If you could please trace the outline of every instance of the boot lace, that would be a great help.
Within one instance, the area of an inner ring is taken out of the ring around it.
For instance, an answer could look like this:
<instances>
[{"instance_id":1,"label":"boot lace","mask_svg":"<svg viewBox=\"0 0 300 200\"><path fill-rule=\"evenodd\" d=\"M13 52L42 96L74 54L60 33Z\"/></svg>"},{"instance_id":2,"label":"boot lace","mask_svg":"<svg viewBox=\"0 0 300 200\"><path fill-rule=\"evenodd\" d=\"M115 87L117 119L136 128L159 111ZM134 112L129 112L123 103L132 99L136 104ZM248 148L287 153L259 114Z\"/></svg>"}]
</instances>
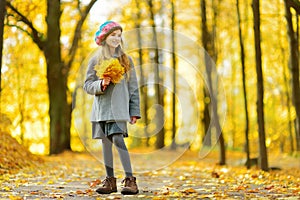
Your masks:
<instances>
[{"instance_id":1,"label":"boot lace","mask_svg":"<svg viewBox=\"0 0 300 200\"><path fill-rule=\"evenodd\" d=\"M126 177L126 178L122 180L122 185L123 183L125 187L129 187L137 185L136 184L134 178L128 177Z\"/></svg>"},{"instance_id":2,"label":"boot lace","mask_svg":"<svg viewBox=\"0 0 300 200\"><path fill-rule=\"evenodd\" d=\"M107 177L102 181L102 185L105 186L111 186L112 185L109 179Z\"/></svg>"}]
</instances>

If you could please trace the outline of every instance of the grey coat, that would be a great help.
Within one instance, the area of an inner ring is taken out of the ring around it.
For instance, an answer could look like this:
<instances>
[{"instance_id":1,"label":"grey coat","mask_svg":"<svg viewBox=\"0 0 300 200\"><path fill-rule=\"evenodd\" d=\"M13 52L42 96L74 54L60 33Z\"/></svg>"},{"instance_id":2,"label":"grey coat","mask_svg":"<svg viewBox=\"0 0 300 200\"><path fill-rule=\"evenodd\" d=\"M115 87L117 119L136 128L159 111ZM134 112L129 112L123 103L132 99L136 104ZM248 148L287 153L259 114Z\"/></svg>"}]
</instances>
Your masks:
<instances>
[{"instance_id":1,"label":"grey coat","mask_svg":"<svg viewBox=\"0 0 300 200\"><path fill-rule=\"evenodd\" d=\"M137 79L136 74L133 63L131 58L129 56L131 70L126 73L130 73L129 80L127 80L127 74L124 74L124 77L121 82L116 84L112 83L103 91L101 89L101 80L96 76L96 72L93 67L97 64L97 57L95 56L89 61L87 73L85 82L83 87L86 92L91 95L95 95L93 105L92 104L91 122L108 121L130 121L130 116L136 116L140 119L140 104L139 91Z\"/></svg>"}]
</instances>

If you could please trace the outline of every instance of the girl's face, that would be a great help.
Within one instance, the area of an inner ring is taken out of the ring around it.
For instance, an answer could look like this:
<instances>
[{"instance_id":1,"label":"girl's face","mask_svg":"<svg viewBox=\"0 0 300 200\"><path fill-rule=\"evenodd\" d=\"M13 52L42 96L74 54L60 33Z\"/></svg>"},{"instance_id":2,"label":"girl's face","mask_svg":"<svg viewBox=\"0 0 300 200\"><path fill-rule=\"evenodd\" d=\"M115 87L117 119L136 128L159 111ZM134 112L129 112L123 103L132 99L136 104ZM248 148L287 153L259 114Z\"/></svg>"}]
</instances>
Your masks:
<instances>
[{"instance_id":1,"label":"girl's face","mask_svg":"<svg viewBox=\"0 0 300 200\"><path fill-rule=\"evenodd\" d=\"M106 41L107 45L110 47L115 48L119 46L121 42L121 37L122 33L121 30L118 29L114 31L107 36Z\"/></svg>"}]
</instances>

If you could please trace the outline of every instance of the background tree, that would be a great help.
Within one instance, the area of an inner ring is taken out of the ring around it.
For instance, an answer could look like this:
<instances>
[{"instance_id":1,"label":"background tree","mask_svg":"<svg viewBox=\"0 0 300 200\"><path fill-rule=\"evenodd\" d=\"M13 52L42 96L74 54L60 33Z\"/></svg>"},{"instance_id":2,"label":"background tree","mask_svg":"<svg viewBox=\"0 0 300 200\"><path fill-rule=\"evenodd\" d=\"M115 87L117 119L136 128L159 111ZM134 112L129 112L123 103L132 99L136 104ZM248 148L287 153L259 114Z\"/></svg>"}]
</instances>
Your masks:
<instances>
[{"instance_id":1,"label":"background tree","mask_svg":"<svg viewBox=\"0 0 300 200\"><path fill-rule=\"evenodd\" d=\"M164 131L164 124L163 126L164 120L164 112L159 110L161 110L164 106L163 99L164 94L163 89L160 85L161 79L160 75L159 66L160 63L158 42L157 35L155 20L154 6L152 0L147 0L148 5L149 9L150 20L152 29L153 40L153 44L154 50L153 48L154 54L153 58L154 72L154 76L155 84L154 82L155 98L155 99L156 104L157 102L155 119L156 123L156 133L157 133L156 137L156 141L155 145L156 149L159 149L164 147L165 145L164 140L165 136Z\"/></svg>"},{"instance_id":2,"label":"background tree","mask_svg":"<svg viewBox=\"0 0 300 200\"><path fill-rule=\"evenodd\" d=\"M175 28L176 13L175 8L175 0L172 0L170 1L171 5L171 28L172 32L171 36L172 52L172 64L173 70L172 79L173 83L172 104L172 142L171 147L172 149L176 149L176 140L177 124L177 120L176 101L176 94L177 82L176 71L177 67L176 58L176 47Z\"/></svg>"},{"instance_id":3,"label":"background tree","mask_svg":"<svg viewBox=\"0 0 300 200\"><path fill-rule=\"evenodd\" d=\"M2 87L1 82L2 72L1 74L2 70L2 59L3 55L2 57L3 41L4 26L4 22L6 13L6 2L5 0L1 0L0 3L0 105L1 103L1 93ZM0 108L0 112L1 114L1 110Z\"/></svg>"},{"instance_id":4,"label":"background tree","mask_svg":"<svg viewBox=\"0 0 300 200\"><path fill-rule=\"evenodd\" d=\"M259 137L259 142L260 160L259 165L260 163L260 168L265 171L268 171L268 162L267 151L265 141L266 141L265 136L264 112L264 90L262 66L261 56L262 58L260 42L261 41L260 30L260 19L259 0L253 0L253 5L252 3L253 9L254 23L255 45L256 60L257 82L257 114Z\"/></svg>"},{"instance_id":5,"label":"background tree","mask_svg":"<svg viewBox=\"0 0 300 200\"><path fill-rule=\"evenodd\" d=\"M223 166L226 162L225 151L225 143L220 124L219 119L218 112L217 99L216 92L212 84L212 74L213 64L211 58L212 57L216 59L217 57L216 48L215 50L214 43L215 30L214 28L212 32L209 32L207 27L206 6L206 2L205 0L201 0L201 5L202 27L202 43L204 48L207 52L204 53L204 58L206 73L207 78L208 90L210 93L210 99L212 116L211 121L211 127L214 126L216 130L217 139L219 140L220 148L220 159L219 164ZM214 18L216 21L216 7L213 6L214 14Z\"/></svg>"},{"instance_id":6,"label":"background tree","mask_svg":"<svg viewBox=\"0 0 300 200\"><path fill-rule=\"evenodd\" d=\"M28 27L22 29L24 30L32 39L44 54L47 65L47 75L49 95L50 137L50 154L59 153L66 149L70 149L70 136L71 114L71 104L67 99L70 94L67 87L68 73L73 62L80 37L82 26L91 8L97 0L91 0L89 4L80 10L81 16L77 23L74 33L72 44L69 49L68 56L62 59L61 44L61 31L60 20L62 12L60 0L47 0L47 14L46 18L47 30L46 34L40 32L35 28L33 23L13 5L8 1L6 5L10 8L11 16L12 14L17 22L21 22ZM78 0L78 5L81 3ZM15 26L19 26L16 23Z\"/></svg>"},{"instance_id":7,"label":"background tree","mask_svg":"<svg viewBox=\"0 0 300 200\"><path fill-rule=\"evenodd\" d=\"M296 112L295 127L296 139L297 149L299 152L300 148L300 91L299 70L299 42L297 38L297 31L294 31L292 19L292 15L290 10L292 6L293 5L297 3L297 1L287 0L285 0L285 5L286 17L288 33L289 41L289 47L290 45L289 51L290 55L289 60L289 64L291 72L292 82L292 97Z\"/></svg>"},{"instance_id":8,"label":"background tree","mask_svg":"<svg viewBox=\"0 0 300 200\"><path fill-rule=\"evenodd\" d=\"M242 76L243 92L244 100L245 120L245 147L247 168L250 168L250 156L249 137L249 120L248 107L247 98L246 83L245 64L245 57L244 42L242 34L241 21L240 13L239 0L236 0L236 4L238 23L238 30L240 49L240 57L242 69Z\"/></svg>"},{"instance_id":9,"label":"background tree","mask_svg":"<svg viewBox=\"0 0 300 200\"><path fill-rule=\"evenodd\" d=\"M286 62L287 58L287 57L282 39L282 32L279 28L277 32L277 36L279 40L279 46L281 53L281 59L280 63L282 64L283 72L283 80L284 80L282 92L283 101L282 105L283 107L287 106L287 116L286 116L288 123L288 136L286 136L289 142L288 146L290 147L289 152L291 155L295 150L295 144L293 127L293 123L291 109L292 105L291 100L291 91L290 87L291 85L289 80L288 71L288 62ZM283 139L281 147L281 152L284 152L285 146L285 139ZM278 6L278 14L282 8L280 7L282 6ZM280 21L280 25L284 27L287 25L281 25L282 21ZM280 5L280 0L278 0L277 5Z\"/></svg>"},{"instance_id":10,"label":"background tree","mask_svg":"<svg viewBox=\"0 0 300 200\"><path fill-rule=\"evenodd\" d=\"M148 97L147 80L145 80L144 68L143 63L144 65L143 58L143 54L142 41L143 43L141 26L142 16L140 2L141 1L135 0L136 8L136 15L135 26L137 35L138 47L138 61L139 61L138 65L140 70L140 74L141 96L143 107L141 108L142 110L143 116L142 120L144 121L144 134L146 138L145 142L147 147L149 146L149 142L148 125L149 123L147 114L148 106Z\"/></svg>"},{"instance_id":11,"label":"background tree","mask_svg":"<svg viewBox=\"0 0 300 200\"><path fill-rule=\"evenodd\" d=\"M211 146L212 141L211 140L211 130L209 129L211 121L211 119L209 109L211 102L208 89L206 88L208 87L203 86L203 90L204 96L203 100L204 104L203 118L202 119L204 130L204 135L208 135L210 137L205 137L204 145L207 146ZM211 37L207 29L206 20L207 22L206 15L206 4L205 0L201 0L200 6L201 8L201 26L202 40L201 40L203 47L207 52L208 50L208 43L210 43Z\"/></svg>"}]
</instances>

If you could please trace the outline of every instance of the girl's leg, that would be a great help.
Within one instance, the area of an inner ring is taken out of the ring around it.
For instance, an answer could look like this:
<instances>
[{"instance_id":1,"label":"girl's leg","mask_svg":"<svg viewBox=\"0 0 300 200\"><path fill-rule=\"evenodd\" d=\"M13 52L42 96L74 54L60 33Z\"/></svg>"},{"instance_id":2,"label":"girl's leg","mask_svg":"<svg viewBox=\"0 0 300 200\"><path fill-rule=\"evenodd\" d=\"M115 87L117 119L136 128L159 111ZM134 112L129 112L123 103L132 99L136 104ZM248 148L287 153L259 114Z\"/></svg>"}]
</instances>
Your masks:
<instances>
[{"instance_id":1,"label":"girl's leg","mask_svg":"<svg viewBox=\"0 0 300 200\"><path fill-rule=\"evenodd\" d=\"M112 144L112 142L111 138L104 137L102 140L102 144L103 150L102 148L103 154L105 167L107 176L102 182L102 186L101 186L95 191L101 194L109 194L113 192L117 192L117 188L116 179L114 176L113 163Z\"/></svg>"},{"instance_id":2,"label":"girl's leg","mask_svg":"<svg viewBox=\"0 0 300 200\"><path fill-rule=\"evenodd\" d=\"M105 137L102 140L102 148L104 161L107 177L114 177L113 160L112 146L112 142L111 138Z\"/></svg>"},{"instance_id":3,"label":"girl's leg","mask_svg":"<svg viewBox=\"0 0 300 200\"><path fill-rule=\"evenodd\" d=\"M118 151L122 165L124 169L126 177L132 177L132 172L131 163L128 151L124 141L123 135L121 134L115 134L112 136L112 140Z\"/></svg>"},{"instance_id":4,"label":"girl's leg","mask_svg":"<svg viewBox=\"0 0 300 200\"><path fill-rule=\"evenodd\" d=\"M125 195L132 194L136 194L139 192L138 187L136 183L136 177L133 177L132 174L131 164L129 154L127 148L125 144L124 139L122 134L114 134L112 138L112 140L115 145L117 149L123 166L125 172L126 178L121 182L125 184L124 185L121 191L121 193Z\"/></svg>"}]
</instances>

